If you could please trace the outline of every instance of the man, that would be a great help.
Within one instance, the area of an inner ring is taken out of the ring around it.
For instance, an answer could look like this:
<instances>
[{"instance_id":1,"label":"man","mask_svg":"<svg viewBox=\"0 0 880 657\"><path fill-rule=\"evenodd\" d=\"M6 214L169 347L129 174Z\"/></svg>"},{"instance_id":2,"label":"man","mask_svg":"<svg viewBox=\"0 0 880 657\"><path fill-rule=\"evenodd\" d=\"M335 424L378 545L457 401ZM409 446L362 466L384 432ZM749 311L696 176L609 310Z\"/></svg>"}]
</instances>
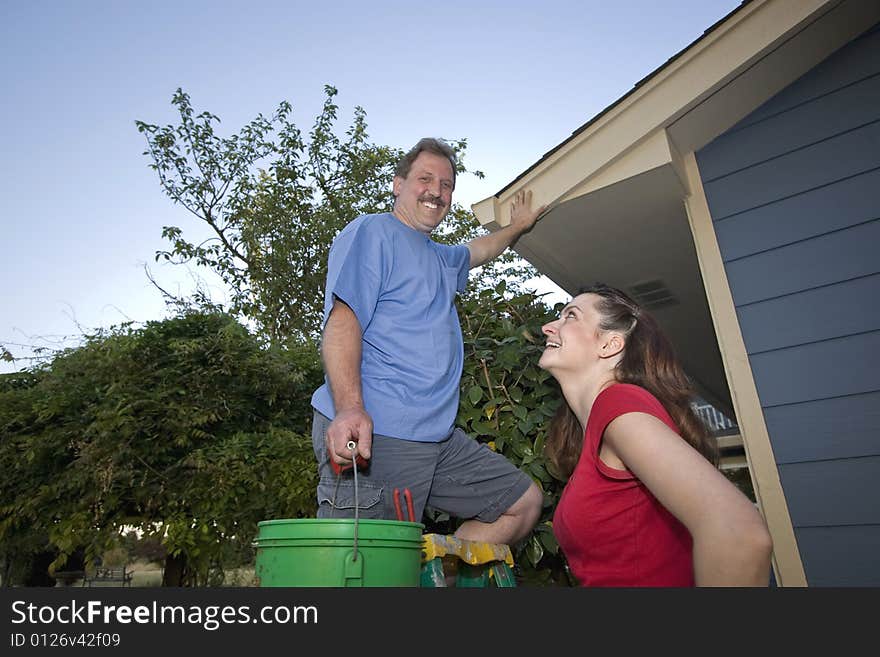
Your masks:
<instances>
[{"instance_id":1,"label":"man","mask_svg":"<svg viewBox=\"0 0 880 657\"><path fill-rule=\"evenodd\" d=\"M512 544L527 535L539 518L543 494L533 481L503 457L454 428L463 362L463 343L453 296L466 287L468 271L496 257L532 226L545 207L531 210L531 193L520 192L515 198L508 227L458 246L440 245L429 238L448 212L455 184L455 155L449 144L429 137L419 141L398 164L393 181L394 212L359 216L341 231L333 243L328 262L322 350L326 382L313 394L313 443L320 470L318 517L353 517L356 492L359 518L396 518L392 490L410 489L416 522L427 505L465 520L455 535L468 540ZM335 475L330 462L349 467L355 455L346 445L354 440L357 454L370 463L358 472L358 488L355 493L351 470Z\"/></svg>"}]
</instances>

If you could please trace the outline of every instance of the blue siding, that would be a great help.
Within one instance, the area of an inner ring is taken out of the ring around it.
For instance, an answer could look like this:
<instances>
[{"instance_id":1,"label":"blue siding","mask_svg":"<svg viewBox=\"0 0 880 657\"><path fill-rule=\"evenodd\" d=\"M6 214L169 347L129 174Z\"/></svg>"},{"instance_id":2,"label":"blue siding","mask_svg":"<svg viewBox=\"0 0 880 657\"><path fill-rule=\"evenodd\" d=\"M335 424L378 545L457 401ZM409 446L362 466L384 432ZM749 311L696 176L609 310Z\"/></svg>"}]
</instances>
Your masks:
<instances>
[{"instance_id":1,"label":"blue siding","mask_svg":"<svg viewBox=\"0 0 880 657\"><path fill-rule=\"evenodd\" d=\"M781 113L744 129L720 137L716 149L725 139L736 145L729 157L709 162L706 170L700 169L705 185L741 169L753 167L756 162L770 161L784 154L795 152L809 144L816 144L850 131L855 127L867 126L877 120L875 106L880 100L880 74L876 74L798 107L798 124L791 126L789 112ZM809 133L805 134L805 126L810 126Z\"/></svg>"},{"instance_id":2,"label":"blue siding","mask_svg":"<svg viewBox=\"0 0 880 657\"><path fill-rule=\"evenodd\" d=\"M784 404L799 403L880 390L880 329L867 333L761 353L749 357L763 408ZM880 455L880 443L876 452Z\"/></svg>"},{"instance_id":3,"label":"blue siding","mask_svg":"<svg viewBox=\"0 0 880 657\"><path fill-rule=\"evenodd\" d=\"M880 554L880 526L876 525L858 526L813 527L796 529L795 533L809 581L811 586L880 586L880 571L877 567L878 554Z\"/></svg>"},{"instance_id":4,"label":"blue siding","mask_svg":"<svg viewBox=\"0 0 880 657\"><path fill-rule=\"evenodd\" d=\"M772 100L754 111L726 134L728 135L752 124L757 123L777 114L788 111L798 106L861 81L880 71L880 26L875 26L861 37L816 66L810 73L777 94Z\"/></svg>"},{"instance_id":5,"label":"blue siding","mask_svg":"<svg viewBox=\"0 0 880 657\"><path fill-rule=\"evenodd\" d=\"M840 459L783 465L779 467L779 474L789 498L789 510L793 523L799 527L825 527L847 525L880 525L880 479L876 476L880 468L880 456Z\"/></svg>"},{"instance_id":6,"label":"blue siding","mask_svg":"<svg viewBox=\"0 0 880 657\"><path fill-rule=\"evenodd\" d=\"M880 116L876 122L854 128L837 136L807 145L800 149L781 154L773 159L767 160L762 152L757 164L704 184L713 216L717 220L821 186L842 179L878 168L877 154L880 150Z\"/></svg>"},{"instance_id":7,"label":"blue siding","mask_svg":"<svg viewBox=\"0 0 880 657\"><path fill-rule=\"evenodd\" d=\"M880 303L875 302L880 298L880 273L794 293L779 298L743 305L738 309L740 326L746 343L752 354L872 331L880 324Z\"/></svg>"},{"instance_id":8,"label":"blue siding","mask_svg":"<svg viewBox=\"0 0 880 657\"><path fill-rule=\"evenodd\" d=\"M880 259L877 254L880 243L880 221L874 220L856 226L792 244L781 248L728 262L726 268L736 306L739 306L874 274L880 273Z\"/></svg>"},{"instance_id":9,"label":"blue siding","mask_svg":"<svg viewBox=\"0 0 880 657\"><path fill-rule=\"evenodd\" d=\"M766 424L773 441L774 452L778 464L869 456L877 454L877 441L880 434L880 391L793 404L782 405L764 409Z\"/></svg>"},{"instance_id":10,"label":"blue siding","mask_svg":"<svg viewBox=\"0 0 880 657\"><path fill-rule=\"evenodd\" d=\"M880 25L876 27L840 50L696 154L722 255L808 581L812 585L880 585L880 302Z\"/></svg>"},{"instance_id":11,"label":"blue siding","mask_svg":"<svg viewBox=\"0 0 880 657\"><path fill-rule=\"evenodd\" d=\"M854 176L836 181L775 202L752 209L723 221L716 221L715 226L716 233L726 258L732 260L827 233L856 225L870 219L876 218L876 194L880 186L880 169L874 169ZM761 236L760 241L754 238L759 232Z\"/></svg>"}]
</instances>

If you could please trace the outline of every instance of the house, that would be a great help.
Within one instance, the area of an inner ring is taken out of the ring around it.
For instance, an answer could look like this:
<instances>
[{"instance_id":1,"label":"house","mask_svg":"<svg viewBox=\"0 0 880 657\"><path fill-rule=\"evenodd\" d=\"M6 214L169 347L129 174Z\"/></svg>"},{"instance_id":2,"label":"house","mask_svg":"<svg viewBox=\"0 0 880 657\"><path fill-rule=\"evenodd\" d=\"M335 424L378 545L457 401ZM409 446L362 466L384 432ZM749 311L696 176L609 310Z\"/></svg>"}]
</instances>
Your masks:
<instances>
[{"instance_id":1,"label":"house","mask_svg":"<svg viewBox=\"0 0 880 657\"><path fill-rule=\"evenodd\" d=\"M491 230L508 222L510 201L519 189L530 188L537 204L550 203L549 212L515 249L568 293L597 280L622 288L652 310L671 338L701 396L737 422L757 500L774 540L773 573L779 586L880 586L880 302L880 3L876 0L749 0L737 8L493 196L472 206L480 223Z\"/></svg>"}]
</instances>

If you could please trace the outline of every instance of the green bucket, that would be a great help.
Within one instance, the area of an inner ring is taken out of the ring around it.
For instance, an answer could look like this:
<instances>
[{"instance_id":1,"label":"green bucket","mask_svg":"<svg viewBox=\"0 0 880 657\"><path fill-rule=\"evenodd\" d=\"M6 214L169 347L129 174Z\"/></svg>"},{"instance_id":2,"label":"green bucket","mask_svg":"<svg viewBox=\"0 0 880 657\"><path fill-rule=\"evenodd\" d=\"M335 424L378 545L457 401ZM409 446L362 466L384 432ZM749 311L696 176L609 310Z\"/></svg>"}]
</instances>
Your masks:
<instances>
[{"instance_id":1,"label":"green bucket","mask_svg":"<svg viewBox=\"0 0 880 657\"><path fill-rule=\"evenodd\" d=\"M258 534L254 544L256 548L256 576L260 587L419 587L420 579L423 523L366 519L309 519L270 520L258 522Z\"/></svg>"}]
</instances>

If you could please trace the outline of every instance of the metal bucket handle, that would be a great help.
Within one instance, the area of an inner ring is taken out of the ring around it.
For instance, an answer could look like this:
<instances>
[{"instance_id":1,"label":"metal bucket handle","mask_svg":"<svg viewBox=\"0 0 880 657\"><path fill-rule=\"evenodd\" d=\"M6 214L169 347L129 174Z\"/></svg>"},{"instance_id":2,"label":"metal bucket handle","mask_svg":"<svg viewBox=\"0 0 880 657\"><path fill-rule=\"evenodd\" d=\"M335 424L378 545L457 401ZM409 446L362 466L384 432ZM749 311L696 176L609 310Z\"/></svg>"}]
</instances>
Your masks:
<instances>
[{"instance_id":1,"label":"metal bucket handle","mask_svg":"<svg viewBox=\"0 0 880 657\"><path fill-rule=\"evenodd\" d=\"M350 439L346 446L351 451L354 482L354 520L353 543L353 552L346 556L344 568L345 586L362 586L362 577L363 563L358 564L358 537L359 515L358 478L357 472L358 470L356 458L357 443ZM336 499L341 478L341 470L336 473L336 486L331 507L336 510Z\"/></svg>"},{"instance_id":2,"label":"metal bucket handle","mask_svg":"<svg viewBox=\"0 0 880 657\"><path fill-rule=\"evenodd\" d=\"M354 517L353 561L357 562L358 548L358 534L359 512L358 485L358 469L356 459L356 453L357 445L354 440L349 440L347 446L351 452L353 467L352 466L354 481L354 508L355 512Z\"/></svg>"},{"instance_id":3,"label":"metal bucket handle","mask_svg":"<svg viewBox=\"0 0 880 657\"><path fill-rule=\"evenodd\" d=\"M363 586L363 562L357 564L358 556L358 535L359 513L358 484L358 466L356 460L356 453L357 445L354 440L349 440L347 446L351 452L353 476L354 478L354 499L355 507L353 541L353 550L350 561L346 558L345 572L346 586Z\"/></svg>"}]
</instances>

